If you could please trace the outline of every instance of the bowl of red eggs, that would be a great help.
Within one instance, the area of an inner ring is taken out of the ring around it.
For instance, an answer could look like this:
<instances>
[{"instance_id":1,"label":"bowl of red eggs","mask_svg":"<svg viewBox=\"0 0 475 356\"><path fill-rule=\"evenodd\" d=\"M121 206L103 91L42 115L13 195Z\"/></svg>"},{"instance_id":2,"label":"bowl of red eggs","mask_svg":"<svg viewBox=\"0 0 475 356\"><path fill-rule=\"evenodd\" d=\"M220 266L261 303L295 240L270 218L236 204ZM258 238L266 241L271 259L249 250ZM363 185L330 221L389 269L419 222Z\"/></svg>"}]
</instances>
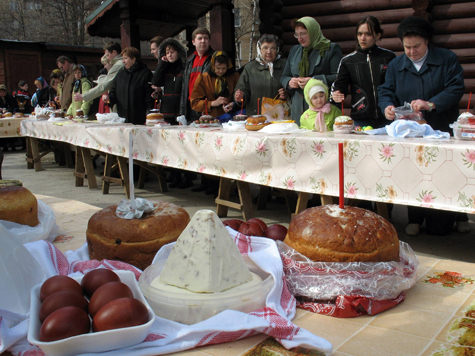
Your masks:
<instances>
[{"instance_id":1,"label":"bowl of red eggs","mask_svg":"<svg viewBox=\"0 0 475 356\"><path fill-rule=\"evenodd\" d=\"M144 341L155 319L155 315L140 290L133 272L119 270L98 269L88 272L84 276L72 277L58 275L52 277L31 289L31 303L29 327L27 339L30 343L38 346L45 354L53 356L59 355L64 356L107 351L131 346Z\"/></svg>"}]
</instances>

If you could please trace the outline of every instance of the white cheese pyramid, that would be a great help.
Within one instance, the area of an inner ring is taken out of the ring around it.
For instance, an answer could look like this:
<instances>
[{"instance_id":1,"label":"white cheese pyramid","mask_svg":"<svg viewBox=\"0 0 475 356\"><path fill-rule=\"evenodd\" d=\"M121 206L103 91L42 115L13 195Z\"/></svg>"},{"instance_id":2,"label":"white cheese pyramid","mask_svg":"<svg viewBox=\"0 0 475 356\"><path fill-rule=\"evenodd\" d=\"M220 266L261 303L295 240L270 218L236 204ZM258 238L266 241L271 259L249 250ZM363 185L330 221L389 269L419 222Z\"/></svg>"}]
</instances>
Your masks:
<instances>
[{"instance_id":1,"label":"white cheese pyramid","mask_svg":"<svg viewBox=\"0 0 475 356\"><path fill-rule=\"evenodd\" d=\"M190 222L177 240L168 258L159 279L164 283L186 289L193 292L202 293L218 293L249 281L252 277L250 272L234 241L216 214L210 210L200 210L193 217Z\"/></svg>"}]
</instances>

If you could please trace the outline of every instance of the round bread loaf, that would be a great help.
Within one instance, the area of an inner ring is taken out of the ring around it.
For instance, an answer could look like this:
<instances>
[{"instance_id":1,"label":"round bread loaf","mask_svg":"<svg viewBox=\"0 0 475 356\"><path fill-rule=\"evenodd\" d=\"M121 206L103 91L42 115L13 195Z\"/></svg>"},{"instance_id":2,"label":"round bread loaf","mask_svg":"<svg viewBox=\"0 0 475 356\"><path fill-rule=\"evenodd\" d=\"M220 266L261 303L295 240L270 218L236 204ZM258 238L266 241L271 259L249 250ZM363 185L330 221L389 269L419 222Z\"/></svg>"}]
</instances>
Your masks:
<instances>
[{"instance_id":1,"label":"round bread loaf","mask_svg":"<svg viewBox=\"0 0 475 356\"><path fill-rule=\"evenodd\" d=\"M33 227L39 224L38 216L38 205L36 197L26 188L19 186L0 186L0 219L13 222L24 225L28 225Z\"/></svg>"},{"instance_id":2,"label":"round bread loaf","mask_svg":"<svg viewBox=\"0 0 475 356\"><path fill-rule=\"evenodd\" d=\"M150 265L157 251L164 245L176 241L191 219L186 211L174 204L166 202L154 202L155 209L152 213L144 214L144 218L127 220L116 216L117 205L110 206L95 213L89 220L86 234L90 258L98 260L106 259L123 261L133 265L143 270Z\"/></svg>"},{"instance_id":3,"label":"round bread loaf","mask_svg":"<svg viewBox=\"0 0 475 356\"><path fill-rule=\"evenodd\" d=\"M399 261L399 242L395 228L390 222L375 213L361 208L346 206L342 209L337 205L326 205L307 209L296 216L291 222L284 242L297 251L314 261L325 262L372 262Z\"/></svg>"}]
</instances>

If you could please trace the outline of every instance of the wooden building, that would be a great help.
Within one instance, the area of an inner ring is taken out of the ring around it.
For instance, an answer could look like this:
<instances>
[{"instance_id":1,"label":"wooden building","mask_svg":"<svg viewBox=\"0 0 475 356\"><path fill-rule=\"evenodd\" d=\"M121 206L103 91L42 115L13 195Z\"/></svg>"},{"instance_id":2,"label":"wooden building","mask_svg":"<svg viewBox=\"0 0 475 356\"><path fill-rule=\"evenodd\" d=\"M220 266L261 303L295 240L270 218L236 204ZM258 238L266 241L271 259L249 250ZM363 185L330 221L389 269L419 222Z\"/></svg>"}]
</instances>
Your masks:
<instances>
[{"instance_id":1,"label":"wooden building","mask_svg":"<svg viewBox=\"0 0 475 356\"><path fill-rule=\"evenodd\" d=\"M26 80L29 85L29 91L32 95L36 89L33 81L42 75L49 84L51 71L57 68L56 59L63 54L72 60L85 66L88 72L88 75L95 79L98 72L102 67L100 60L104 51L100 48L94 48L82 46L75 46L55 44L39 42L31 42L0 40L0 83L6 83L9 93L17 89L17 85L20 80Z\"/></svg>"},{"instance_id":2,"label":"wooden building","mask_svg":"<svg viewBox=\"0 0 475 356\"><path fill-rule=\"evenodd\" d=\"M464 70L466 92L460 103L460 109L466 111L470 92L475 92L475 48L473 39L475 35L475 1L457 0L364 0L360 1L344 0L331 1L325 0L260 0L260 33L273 33L280 36L285 44L283 49L284 55L288 54L290 48L299 42L292 36L294 32L291 26L291 20L306 16L312 16L318 21L325 36L333 42L340 44L344 55L354 51L356 44L356 25L363 16L371 15L377 17L381 23L385 34L379 46L395 51L398 55L403 53L402 43L397 36L397 28L401 20L409 16L421 16L432 22L434 29L433 43L437 46L447 48L456 53ZM471 104L472 108L475 103L473 99Z\"/></svg>"}]
</instances>

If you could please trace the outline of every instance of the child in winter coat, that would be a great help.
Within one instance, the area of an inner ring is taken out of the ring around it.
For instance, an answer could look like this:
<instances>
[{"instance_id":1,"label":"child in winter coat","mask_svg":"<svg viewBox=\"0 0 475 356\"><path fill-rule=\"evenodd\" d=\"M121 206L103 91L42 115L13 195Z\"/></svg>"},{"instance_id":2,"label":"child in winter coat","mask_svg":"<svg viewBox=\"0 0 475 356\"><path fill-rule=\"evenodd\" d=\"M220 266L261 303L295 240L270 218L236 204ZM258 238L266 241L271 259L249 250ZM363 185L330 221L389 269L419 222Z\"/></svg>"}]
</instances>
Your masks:
<instances>
[{"instance_id":1,"label":"child in winter coat","mask_svg":"<svg viewBox=\"0 0 475 356\"><path fill-rule=\"evenodd\" d=\"M18 90L14 91L13 94L13 98L15 99L16 107L14 110L16 112L20 112L24 114L30 114L32 111L31 100L30 95L28 91L28 83L24 80L20 80L18 84Z\"/></svg>"},{"instance_id":2,"label":"child in winter coat","mask_svg":"<svg viewBox=\"0 0 475 356\"><path fill-rule=\"evenodd\" d=\"M329 100L328 88L322 81L315 79L310 79L305 86L304 91L305 99L309 106L309 107L301 116L300 120L301 128L311 130L315 130L319 132L332 131L335 118L342 115L341 110L329 103L328 98Z\"/></svg>"},{"instance_id":3,"label":"child in winter coat","mask_svg":"<svg viewBox=\"0 0 475 356\"><path fill-rule=\"evenodd\" d=\"M82 94L88 91L92 88L92 84L87 78L87 72L85 68L81 64L77 64L72 67L75 80L73 84L73 97L75 93L80 93ZM75 101L73 100L70 105L65 115L75 117L78 109L82 110L84 116L88 116L91 106L93 101Z\"/></svg>"},{"instance_id":4,"label":"child in winter coat","mask_svg":"<svg viewBox=\"0 0 475 356\"><path fill-rule=\"evenodd\" d=\"M233 96L234 89L239 78L239 74L235 70L228 55L223 51L215 51L211 59L209 71L203 73L199 75L195 83L190 99L192 109L199 112L205 113L206 111L214 118L233 111L234 107Z\"/></svg>"}]
</instances>

